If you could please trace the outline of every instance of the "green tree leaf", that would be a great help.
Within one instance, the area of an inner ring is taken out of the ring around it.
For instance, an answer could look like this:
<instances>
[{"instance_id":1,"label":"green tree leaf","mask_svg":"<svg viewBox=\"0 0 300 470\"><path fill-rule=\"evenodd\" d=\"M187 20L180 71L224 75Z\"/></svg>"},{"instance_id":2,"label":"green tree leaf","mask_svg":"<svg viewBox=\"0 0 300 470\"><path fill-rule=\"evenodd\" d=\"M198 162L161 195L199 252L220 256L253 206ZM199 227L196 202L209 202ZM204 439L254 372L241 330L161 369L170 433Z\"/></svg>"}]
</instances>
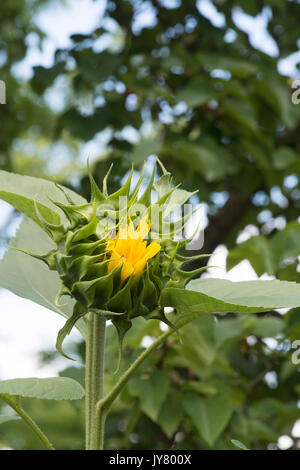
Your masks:
<instances>
[{"instance_id":1,"label":"green tree leaf","mask_svg":"<svg viewBox=\"0 0 300 470\"><path fill-rule=\"evenodd\" d=\"M135 378L130 381L128 386L130 394L135 397L139 397L140 406L142 411L154 421L157 421L158 416L162 405L168 393L170 385L170 381L166 373L160 371L156 371L147 379Z\"/></svg>"},{"instance_id":2,"label":"green tree leaf","mask_svg":"<svg viewBox=\"0 0 300 470\"><path fill-rule=\"evenodd\" d=\"M55 377L51 378L24 378L5 380L0 382L0 394L6 394L15 396L39 398L40 399L63 400L75 400L83 398L85 393L83 387L73 379L65 377Z\"/></svg>"},{"instance_id":3,"label":"green tree leaf","mask_svg":"<svg viewBox=\"0 0 300 470\"><path fill-rule=\"evenodd\" d=\"M226 268L229 270L245 259L249 260L257 275L260 276L265 273L272 275L276 273L278 252L273 251L269 241L264 236L256 236L238 245L232 250L228 254L226 262L227 264Z\"/></svg>"},{"instance_id":4,"label":"green tree leaf","mask_svg":"<svg viewBox=\"0 0 300 470\"><path fill-rule=\"evenodd\" d=\"M191 80L187 85L176 94L176 99L178 102L183 101L190 107L195 107L203 105L207 102L214 97L214 91L211 83L208 82L206 77L196 77Z\"/></svg>"},{"instance_id":5,"label":"green tree leaf","mask_svg":"<svg viewBox=\"0 0 300 470\"><path fill-rule=\"evenodd\" d=\"M183 403L184 408L194 424L200 436L212 447L218 437L229 422L233 409L232 405L222 396L201 398L197 395L189 392L185 397Z\"/></svg>"},{"instance_id":6,"label":"green tree leaf","mask_svg":"<svg viewBox=\"0 0 300 470\"><path fill-rule=\"evenodd\" d=\"M300 224L297 222L289 222L284 229L277 232L270 239L261 235L252 237L248 240L238 245L232 250L229 253L227 257L227 270L229 270L245 259L249 260L249 261L256 272L260 277L263 273L267 273L271 275L276 275L281 266L281 264L286 258L295 257L299 254L300 248Z\"/></svg>"},{"instance_id":7,"label":"green tree leaf","mask_svg":"<svg viewBox=\"0 0 300 470\"><path fill-rule=\"evenodd\" d=\"M181 392L175 390L168 394L168 395L163 406L161 408L158 418L158 423L169 438L173 436L179 425L184 415L184 411L182 405L183 396Z\"/></svg>"}]
</instances>

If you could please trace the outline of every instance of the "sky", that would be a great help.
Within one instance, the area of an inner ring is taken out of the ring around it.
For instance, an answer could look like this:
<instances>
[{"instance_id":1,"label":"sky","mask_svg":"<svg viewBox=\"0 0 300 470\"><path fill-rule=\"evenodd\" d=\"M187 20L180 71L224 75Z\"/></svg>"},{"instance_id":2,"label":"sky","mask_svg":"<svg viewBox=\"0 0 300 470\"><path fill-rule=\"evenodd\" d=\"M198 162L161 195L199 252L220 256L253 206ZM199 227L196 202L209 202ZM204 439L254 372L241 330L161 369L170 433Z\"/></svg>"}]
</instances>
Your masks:
<instances>
[{"instance_id":1,"label":"sky","mask_svg":"<svg viewBox=\"0 0 300 470\"><path fill-rule=\"evenodd\" d=\"M58 370L71 365L67 359L62 358L49 365L42 367L37 354L41 349L51 349L55 346L57 332L64 325L64 319L54 313L27 300L18 297L6 290L0 289L1 314L6 318L1 324L0 339L0 378L7 379L17 377L27 377L31 376L44 377L57 375ZM53 62L54 52L57 47L68 47L70 43L70 34L75 33L89 33L98 25L104 11L105 1L81 0L66 0L64 5L53 3L39 14L36 21L40 28L46 33L47 37L44 41L42 51L38 48L36 34L30 34L28 38L30 49L25 60L21 63L14 67L14 74L28 80L32 74L32 66L37 65L51 66ZM268 8L263 8L262 13L255 18L245 14L241 9L236 9L233 16L233 21L243 30L249 34L249 40L254 46L275 57L278 55L277 45L266 31L266 26L270 18L271 12ZM225 246L220 246L210 260L210 264L218 267L209 270L207 276L225 278L233 281L250 280L258 279L248 261L244 261L229 272L225 271L226 250ZM199 0L197 4L200 12L218 27L224 26L224 18L208 0ZM278 68L282 74L297 77L296 63L300 61L300 51L279 62ZM10 209L8 204L0 202L0 227L7 219ZM98 151L101 142L95 141L90 143L83 149L84 155ZM152 21L151 13L145 9L143 16L139 19L138 28ZM67 341L71 341L79 337L79 333L74 329ZM282 448L288 445L287 436L282 436ZM228 40L233 40L235 32L228 30ZM17 227L12 227L10 232L11 236ZM264 280L269 277L263 276Z\"/></svg>"}]
</instances>

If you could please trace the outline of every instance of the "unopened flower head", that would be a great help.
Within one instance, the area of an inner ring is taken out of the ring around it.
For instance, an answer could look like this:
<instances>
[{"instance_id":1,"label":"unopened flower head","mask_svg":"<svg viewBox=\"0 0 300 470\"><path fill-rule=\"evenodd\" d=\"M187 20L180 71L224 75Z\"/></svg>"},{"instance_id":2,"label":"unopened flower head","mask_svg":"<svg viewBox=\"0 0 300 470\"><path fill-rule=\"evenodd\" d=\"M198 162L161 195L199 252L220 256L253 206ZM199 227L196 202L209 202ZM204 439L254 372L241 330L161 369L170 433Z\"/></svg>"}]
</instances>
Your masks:
<instances>
[{"instance_id":1,"label":"unopened flower head","mask_svg":"<svg viewBox=\"0 0 300 470\"><path fill-rule=\"evenodd\" d=\"M162 175L155 180L157 169L156 164L144 191L140 195L144 180L144 171L135 187L131 189L133 169L124 185L115 193L109 194L108 174L104 179L101 191L90 172L91 201L80 205L75 205L67 194L65 203L52 201L64 214L68 223L55 225L44 218L36 205L36 212L40 224L56 244L56 248L44 256L30 254L47 263L49 268L58 272L60 281L60 288L56 300L58 304L62 296L69 296L75 301L73 314L59 333L57 347L63 355L62 344L65 337L80 318L91 312L109 319L117 329L120 341L131 326L134 318L141 316L146 319L157 319L170 324L166 318L161 300L164 289L171 288L183 288L190 279L200 271L187 271L184 265L192 259L181 253L188 241L178 239L178 235L190 220L193 214L181 210L193 193L174 187L170 173L160 164ZM153 191L157 194L155 205L151 202ZM172 214L177 213L177 219L172 218Z\"/></svg>"},{"instance_id":2,"label":"unopened flower head","mask_svg":"<svg viewBox=\"0 0 300 470\"><path fill-rule=\"evenodd\" d=\"M154 257L160 251L161 247L159 243L153 242L148 245L144 239L148 234L151 223L147 221L147 216L142 219L136 231L131 218L129 223L125 228L121 228L117 235L117 237L108 241L106 251L110 252L110 261L108 265L108 273L112 272L116 267L120 267L121 271L121 280L123 284L130 276L134 276L135 279L143 273L148 260Z\"/></svg>"}]
</instances>

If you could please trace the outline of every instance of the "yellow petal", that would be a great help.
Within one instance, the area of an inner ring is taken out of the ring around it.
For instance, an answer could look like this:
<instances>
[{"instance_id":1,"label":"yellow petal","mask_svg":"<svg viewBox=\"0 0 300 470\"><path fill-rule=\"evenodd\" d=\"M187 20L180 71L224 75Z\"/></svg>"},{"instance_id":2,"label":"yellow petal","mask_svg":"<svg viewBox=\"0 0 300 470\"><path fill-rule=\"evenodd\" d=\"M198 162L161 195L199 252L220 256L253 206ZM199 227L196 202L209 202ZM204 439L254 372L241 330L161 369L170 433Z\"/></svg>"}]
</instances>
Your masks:
<instances>
[{"instance_id":1,"label":"yellow petal","mask_svg":"<svg viewBox=\"0 0 300 470\"><path fill-rule=\"evenodd\" d=\"M150 228L150 222L151 221L147 222L147 216L145 216L141 221L137 229L137 232L136 232L141 239L143 239L148 235Z\"/></svg>"},{"instance_id":2,"label":"yellow petal","mask_svg":"<svg viewBox=\"0 0 300 470\"><path fill-rule=\"evenodd\" d=\"M129 247L128 240L124 239L121 239L117 241L115 248L117 252L121 255L123 255L126 257L127 257L129 249Z\"/></svg>"},{"instance_id":3,"label":"yellow petal","mask_svg":"<svg viewBox=\"0 0 300 470\"><path fill-rule=\"evenodd\" d=\"M147 262L147 258L145 256L144 258L140 260L135 264L134 269L135 277L139 276L144 270Z\"/></svg>"},{"instance_id":4,"label":"yellow petal","mask_svg":"<svg viewBox=\"0 0 300 470\"><path fill-rule=\"evenodd\" d=\"M130 217L130 222L128 226L128 238L133 240L137 238L139 237L136 234L133 222L132 221Z\"/></svg>"},{"instance_id":5,"label":"yellow petal","mask_svg":"<svg viewBox=\"0 0 300 470\"><path fill-rule=\"evenodd\" d=\"M110 261L108 265L108 273L118 266L122 267L121 272L121 278L122 282L129 278L133 273L137 276L143 272L148 260L156 255L160 251L161 247L157 242L152 242L148 247L146 241L143 240L149 232L150 228L150 221L148 222L148 217L146 216L142 218L137 230L136 230L130 217L129 224L124 228L120 228L119 232L117 235L116 239L108 241L106 250L111 252L110 255Z\"/></svg>"},{"instance_id":6,"label":"yellow petal","mask_svg":"<svg viewBox=\"0 0 300 470\"><path fill-rule=\"evenodd\" d=\"M160 251L161 247L158 243L154 242L153 242L147 247L146 252L142 259L139 260L134 266L135 275L137 276L143 272L145 268L146 264L149 259L153 257Z\"/></svg>"},{"instance_id":7,"label":"yellow petal","mask_svg":"<svg viewBox=\"0 0 300 470\"><path fill-rule=\"evenodd\" d=\"M121 273L121 281L123 282L131 276L131 275L134 271L134 269L131 263L127 261L125 261L122 268Z\"/></svg>"},{"instance_id":8,"label":"yellow petal","mask_svg":"<svg viewBox=\"0 0 300 470\"><path fill-rule=\"evenodd\" d=\"M146 247L147 243L142 241L143 240L139 239L134 242L133 241L130 249L130 253L128 257L128 258L133 265L139 260L144 257L146 251Z\"/></svg>"},{"instance_id":9,"label":"yellow petal","mask_svg":"<svg viewBox=\"0 0 300 470\"><path fill-rule=\"evenodd\" d=\"M149 259L155 256L161 249L161 248L160 244L156 242L153 242L147 247L145 257L146 255L148 260Z\"/></svg>"},{"instance_id":10,"label":"yellow petal","mask_svg":"<svg viewBox=\"0 0 300 470\"><path fill-rule=\"evenodd\" d=\"M128 227L127 225L125 226L122 225L122 227L120 227L118 234L118 238L121 240L127 240L128 238Z\"/></svg>"},{"instance_id":11,"label":"yellow petal","mask_svg":"<svg viewBox=\"0 0 300 470\"><path fill-rule=\"evenodd\" d=\"M111 260L108 264L108 273L109 273L117 266L121 266L121 265L123 262L123 258L114 250L112 250L111 256Z\"/></svg>"},{"instance_id":12,"label":"yellow petal","mask_svg":"<svg viewBox=\"0 0 300 470\"><path fill-rule=\"evenodd\" d=\"M112 239L108 241L106 248L107 251L110 251L114 249L115 247L115 240L112 240Z\"/></svg>"}]
</instances>

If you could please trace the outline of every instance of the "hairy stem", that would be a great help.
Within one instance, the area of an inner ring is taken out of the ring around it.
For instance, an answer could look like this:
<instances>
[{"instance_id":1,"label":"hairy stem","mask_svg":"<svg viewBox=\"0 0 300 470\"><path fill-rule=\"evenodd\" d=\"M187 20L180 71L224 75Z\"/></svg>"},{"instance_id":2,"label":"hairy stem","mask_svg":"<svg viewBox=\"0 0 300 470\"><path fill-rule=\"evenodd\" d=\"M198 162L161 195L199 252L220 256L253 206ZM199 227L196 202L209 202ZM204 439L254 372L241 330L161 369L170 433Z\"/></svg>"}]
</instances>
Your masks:
<instances>
[{"instance_id":1,"label":"hairy stem","mask_svg":"<svg viewBox=\"0 0 300 470\"><path fill-rule=\"evenodd\" d=\"M97 410L97 414L96 418L98 425L99 432L98 435L98 440L95 444L97 449L103 449L105 421L110 408L129 380L134 374L139 366L146 360L151 353L167 339L170 335L174 334L175 330L170 328L161 335L147 348L143 352L132 364L122 376L112 389L106 396L106 397L99 400L96 406ZM191 314L183 316L175 323L176 328L179 329L201 315L202 314Z\"/></svg>"},{"instance_id":2,"label":"hairy stem","mask_svg":"<svg viewBox=\"0 0 300 470\"><path fill-rule=\"evenodd\" d=\"M106 320L97 314L89 313L87 319L86 356L86 450L96 450L97 448L96 444L99 440L99 436L100 430L97 418L96 408L97 402L103 398L104 382L104 370L105 348L105 340Z\"/></svg>"},{"instance_id":3,"label":"hairy stem","mask_svg":"<svg viewBox=\"0 0 300 470\"><path fill-rule=\"evenodd\" d=\"M21 418L27 423L43 444L47 450L55 450L55 449L52 444L47 437L35 422L26 412L21 406L19 401L19 397L16 402L15 400L3 395L1 395L1 397L8 405L12 407Z\"/></svg>"},{"instance_id":4,"label":"hairy stem","mask_svg":"<svg viewBox=\"0 0 300 470\"><path fill-rule=\"evenodd\" d=\"M88 314L85 319L87 327L86 336L86 341L85 364L85 421L86 443L86 449L88 449L89 445L91 421L91 404L90 395L91 391L92 371L92 345L93 345L92 341L93 329L92 330L93 321L92 314Z\"/></svg>"}]
</instances>

